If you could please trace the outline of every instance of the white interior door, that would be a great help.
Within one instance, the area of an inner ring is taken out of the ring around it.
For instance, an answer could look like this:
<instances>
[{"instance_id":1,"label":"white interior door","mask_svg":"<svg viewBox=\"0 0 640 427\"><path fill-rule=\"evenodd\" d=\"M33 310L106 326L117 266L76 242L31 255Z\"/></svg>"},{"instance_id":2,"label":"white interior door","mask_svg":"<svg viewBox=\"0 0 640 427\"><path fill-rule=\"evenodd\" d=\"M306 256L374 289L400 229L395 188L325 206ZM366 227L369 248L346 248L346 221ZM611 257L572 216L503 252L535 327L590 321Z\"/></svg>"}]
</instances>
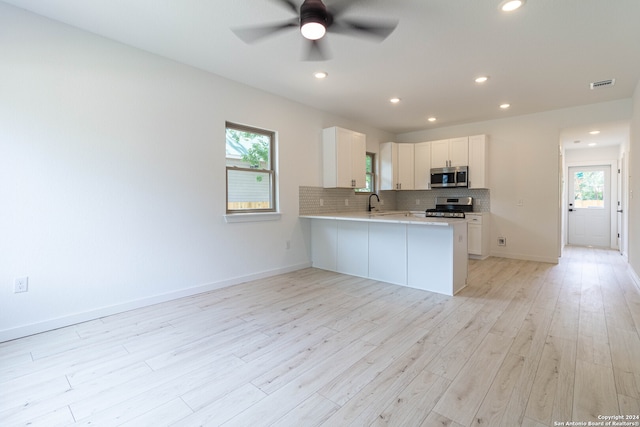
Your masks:
<instances>
[{"instance_id":1,"label":"white interior door","mask_svg":"<svg viewBox=\"0 0 640 427\"><path fill-rule=\"evenodd\" d=\"M611 197L610 193L611 183L611 167L607 166L579 166L569 168L568 185L568 243L573 245L588 246L611 247Z\"/></svg>"},{"instance_id":2,"label":"white interior door","mask_svg":"<svg viewBox=\"0 0 640 427\"><path fill-rule=\"evenodd\" d=\"M621 254L623 253L623 249L622 236L624 232L623 227L623 217L622 219L623 207L622 201L623 193L623 186L622 175L624 166L624 154L619 162L617 174L617 202L616 206L617 236L617 247Z\"/></svg>"}]
</instances>

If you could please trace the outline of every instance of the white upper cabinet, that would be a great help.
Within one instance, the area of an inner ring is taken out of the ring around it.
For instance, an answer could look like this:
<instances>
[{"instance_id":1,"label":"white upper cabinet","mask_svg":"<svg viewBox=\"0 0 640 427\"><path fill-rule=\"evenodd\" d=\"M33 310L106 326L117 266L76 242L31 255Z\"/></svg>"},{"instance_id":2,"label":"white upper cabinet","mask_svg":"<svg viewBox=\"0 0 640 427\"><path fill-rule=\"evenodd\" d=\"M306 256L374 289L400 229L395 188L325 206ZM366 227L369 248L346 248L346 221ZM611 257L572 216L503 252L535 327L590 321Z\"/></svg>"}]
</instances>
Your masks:
<instances>
[{"instance_id":1,"label":"white upper cabinet","mask_svg":"<svg viewBox=\"0 0 640 427\"><path fill-rule=\"evenodd\" d=\"M417 190L426 190L430 189L430 182L431 174L430 176L431 160L431 142L423 142L415 144L414 149L414 188Z\"/></svg>"},{"instance_id":2,"label":"white upper cabinet","mask_svg":"<svg viewBox=\"0 0 640 427\"><path fill-rule=\"evenodd\" d=\"M366 135L346 129L335 127L323 129L323 186L326 188L362 188L366 187Z\"/></svg>"},{"instance_id":3,"label":"white upper cabinet","mask_svg":"<svg viewBox=\"0 0 640 427\"><path fill-rule=\"evenodd\" d=\"M462 166L468 166L469 156L468 137L457 138L434 141L431 142L431 167L436 168Z\"/></svg>"},{"instance_id":4,"label":"white upper cabinet","mask_svg":"<svg viewBox=\"0 0 640 427\"><path fill-rule=\"evenodd\" d=\"M488 176L487 135L476 135L469 137L469 188L489 188Z\"/></svg>"},{"instance_id":5,"label":"white upper cabinet","mask_svg":"<svg viewBox=\"0 0 640 427\"><path fill-rule=\"evenodd\" d=\"M380 190L414 190L414 144L404 143L387 142L380 145Z\"/></svg>"}]
</instances>

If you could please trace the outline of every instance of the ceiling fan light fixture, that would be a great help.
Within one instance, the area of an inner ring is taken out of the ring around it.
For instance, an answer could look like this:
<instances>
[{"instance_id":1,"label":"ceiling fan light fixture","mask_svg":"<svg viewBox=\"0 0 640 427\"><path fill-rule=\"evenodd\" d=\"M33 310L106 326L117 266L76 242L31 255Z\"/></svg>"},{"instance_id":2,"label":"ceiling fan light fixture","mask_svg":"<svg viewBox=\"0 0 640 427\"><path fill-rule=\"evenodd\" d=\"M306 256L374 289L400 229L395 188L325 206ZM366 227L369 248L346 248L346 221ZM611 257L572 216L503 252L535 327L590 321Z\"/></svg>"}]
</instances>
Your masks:
<instances>
[{"instance_id":1,"label":"ceiling fan light fixture","mask_svg":"<svg viewBox=\"0 0 640 427\"><path fill-rule=\"evenodd\" d=\"M326 33L326 29L324 25L319 22L312 21L310 22L306 22L302 24L300 30L303 37L310 40L318 40L322 38Z\"/></svg>"},{"instance_id":2,"label":"ceiling fan light fixture","mask_svg":"<svg viewBox=\"0 0 640 427\"><path fill-rule=\"evenodd\" d=\"M300 7L300 31L304 38L311 40L320 40L326 33L327 21L328 13L326 7L321 0L305 0Z\"/></svg>"},{"instance_id":3,"label":"ceiling fan light fixture","mask_svg":"<svg viewBox=\"0 0 640 427\"><path fill-rule=\"evenodd\" d=\"M500 5L500 9L505 12L510 12L515 10L518 9L524 5L525 1L526 0L504 0Z\"/></svg>"}]
</instances>

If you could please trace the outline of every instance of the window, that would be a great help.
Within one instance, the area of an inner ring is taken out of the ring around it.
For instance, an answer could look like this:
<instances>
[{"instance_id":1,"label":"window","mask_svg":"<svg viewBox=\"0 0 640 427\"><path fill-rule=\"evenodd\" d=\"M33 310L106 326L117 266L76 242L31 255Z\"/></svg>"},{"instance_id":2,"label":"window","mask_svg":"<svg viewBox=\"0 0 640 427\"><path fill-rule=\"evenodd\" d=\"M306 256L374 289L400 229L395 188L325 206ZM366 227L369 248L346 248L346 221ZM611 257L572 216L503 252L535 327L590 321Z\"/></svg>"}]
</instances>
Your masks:
<instances>
[{"instance_id":1,"label":"window","mask_svg":"<svg viewBox=\"0 0 640 427\"><path fill-rule=\"evenodd\" d=\"M375 153L366 153L366 188L357 189L354 191L361 193L371 193L375 192Z\"/></svg>"},{"instance_id":2,"label":"window","mask_svg":"<svg viewBox=\"0 0 640 427\"><path fill-rule=\"evenodd\" d=\"M574 172L574 207L579 209L581 208L600 209L604 209L604 197L605 175L603 170L597 170L591 171L587 170Z\"/></svg>"},{"instance_id":3,"label":"window","mask_svg":"<svg viewBox=\"0 0 640 427\"><path fill-rule=\"evenodd\" d=\"M275 132L274 132L226 122L226 159L227 213L274 212L276 208L275 203L275 181L274 158Z\"/></svg>"}]
</instances>

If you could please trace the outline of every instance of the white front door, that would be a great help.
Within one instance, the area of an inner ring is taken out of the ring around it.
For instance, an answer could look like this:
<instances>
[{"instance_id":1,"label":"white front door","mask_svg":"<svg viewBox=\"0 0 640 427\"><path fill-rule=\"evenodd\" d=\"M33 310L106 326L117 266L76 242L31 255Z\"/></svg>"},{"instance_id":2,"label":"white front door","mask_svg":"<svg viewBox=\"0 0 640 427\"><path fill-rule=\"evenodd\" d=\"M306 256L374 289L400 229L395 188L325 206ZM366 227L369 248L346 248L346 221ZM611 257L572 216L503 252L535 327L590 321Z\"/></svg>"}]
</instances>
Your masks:
<instances>
[{"instance_id":1,"label":"white front door","mask_svg":"<svg viewBox=\"0 0 640 427\"><path fill-rule=\"evenodd\" d=\"M611 166L601 166L570 167L568 179L568 205L569 209L568 216L568 243L573 245L609 247L611 243L611 197L610 193L611 183Z\"/></svg>"}]
</instances>

